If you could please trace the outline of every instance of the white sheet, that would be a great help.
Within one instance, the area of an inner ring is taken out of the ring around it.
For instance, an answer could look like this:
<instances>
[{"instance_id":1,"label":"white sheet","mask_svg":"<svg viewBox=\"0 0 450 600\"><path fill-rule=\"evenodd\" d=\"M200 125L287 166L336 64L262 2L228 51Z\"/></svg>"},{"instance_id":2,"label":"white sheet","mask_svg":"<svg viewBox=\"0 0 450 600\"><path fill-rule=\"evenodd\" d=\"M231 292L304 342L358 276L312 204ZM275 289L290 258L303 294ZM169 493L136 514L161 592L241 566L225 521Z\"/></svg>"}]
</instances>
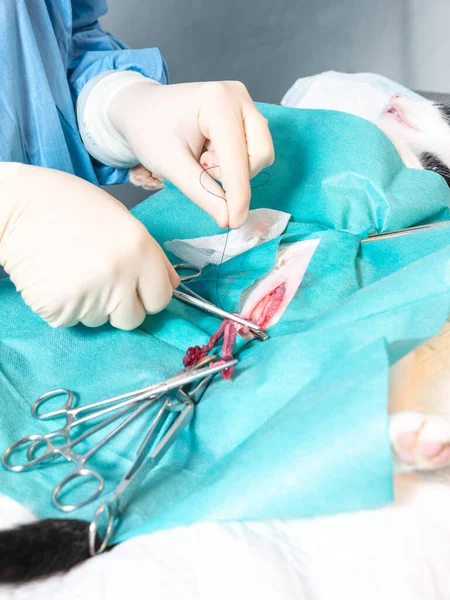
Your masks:
<instances>
[{"instance_id":1,"label":"white sheet","mask_svg":"<svg viewBox=\"0 0 450 600\"><path fill-rule=\"evenodd\" d=\"M0 587L0 600L192 600L411 600L450 600L450 484L442 475L424 476L409 474L396 479L396 502L393 506L371 511L303 521L275 521L268 523L203 523L135 538L61 576L19 587ZM9 499L0 496L0 528L33 518L23 508Z\"/></svg>"}]
</instances>

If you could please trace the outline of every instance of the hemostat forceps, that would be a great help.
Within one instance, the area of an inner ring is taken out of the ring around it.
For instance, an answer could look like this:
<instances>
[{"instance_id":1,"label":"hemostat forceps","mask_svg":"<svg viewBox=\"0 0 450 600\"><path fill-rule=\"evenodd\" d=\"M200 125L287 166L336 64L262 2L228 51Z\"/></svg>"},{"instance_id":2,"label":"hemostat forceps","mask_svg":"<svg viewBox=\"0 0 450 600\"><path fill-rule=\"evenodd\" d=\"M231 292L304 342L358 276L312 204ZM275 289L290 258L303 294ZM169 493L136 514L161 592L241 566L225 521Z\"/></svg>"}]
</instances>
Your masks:
<instances>
[{"instance_id":1,"label":"hemostat forceps","mask_svg":"<svg viewBox=\"0 0 450 600\"><path fill-rule=\"evenodd\" d=\"M149 472L161 459L169 449L182 431L191 421L195 411L195 407L201 399L214 375L211 373L198 382L187 384L179 388L177 392L165 398L155 418L151 424L147 434L137 453L135 461L114 492L111 499L98 507L89 529L89 546L91 556L103 552L111 540L117 520L126 509L133 495ZM106 529L100 546L96 548L96 542L100 521L103 515L107 516ZM218 357L208 356L197 362L198 368ZM224 363L221 368L226 368Z\"/></svg>"},{"instance_id":2,"label":"hemostat forceps","mask_svg":"<svg viewBox=\"0 0 450 600\"><path fill-rule=\"evenodd\" d=\"M183 282L191 280L201 275L202 269L186 263L172 265L176 271L192 271L191 274L180 276L180 283L178 287L183 291L177 289L173 291L173 296L183 302L196 307L206 312L213 314L219 318L231 320L247 328L257 337L263 340L267 340L268 336L258 325L236 314L228 312L216 306L188 288Z\"/></svg>"},{"instance_id":3,"label":"hemostat forceps","mask_svg":"<svg viewBox=\"0 0 450 600\"><path fill-rule=\"evenodd\" d=\"M148 408L166 394L192 382L213 376L228 366L234 365L238 361L229 361L219 364L205 365L211 361L203 361L201 365L197 364L183 370L164 381L138 390L79 407L73 407L73 393L69 390L62 388L50 391L39 397L32 406L32 415L39 420L46 420L65 416L66 424L58 430L44 434L31 434L17 441L7 448L2 457L2 465L9 470L19 472L31 469L61 456L74 463L75 468L56 485L52 493L52 501L55 507L64 512L69 512L84 506L98 497L104 489L104 479L101 474L85 466L88 460L116 435ZM67 504L59 500L59 496L68 484L81 477L87 477L97 481L97 487L94 492L77 503ZM125 416L129 411L130 413L118 426L84 454L74 451L74 447L113 422ZM61 395L67 398L62 408L45 413L38 412L44 402ZM72 439L70 435L72 429L97 418L108 416ZM21 464L13 464L10 456L21 450L26 451L27 461ZM82 418L77 416L86 413Z\"/></svg>"}]
</instances>

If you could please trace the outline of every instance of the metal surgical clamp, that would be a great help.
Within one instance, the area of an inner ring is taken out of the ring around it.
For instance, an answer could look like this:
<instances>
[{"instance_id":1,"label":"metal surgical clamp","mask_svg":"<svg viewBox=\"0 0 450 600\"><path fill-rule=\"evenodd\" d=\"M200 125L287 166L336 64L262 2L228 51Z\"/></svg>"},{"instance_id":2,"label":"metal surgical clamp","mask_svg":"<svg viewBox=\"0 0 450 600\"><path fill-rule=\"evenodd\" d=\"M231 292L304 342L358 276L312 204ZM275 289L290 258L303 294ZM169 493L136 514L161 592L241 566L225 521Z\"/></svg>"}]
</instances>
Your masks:
<instances>
[{"instance_id":1,"label":"metal surgical clamp","mask_svg":"<svg viewBox=\"0 0 450 600\"><path fill-rule=\"evenodd\" d=\"M89 547L91 556L101 553L105 550L112 538L117 520L125 511L135 492L149 472L161 459L170 448L181 432L186 428L193 418L195 407L201 399L214 375L210 374L204 377L201 381L182 386L177 392L174 397L170 396L165 399L150 427L146 436L137 453L135 461L114 492L110 500L100 505L97 510L89 528ZM100 521L103 515L107 516L106 530L100 545L97 549L96 543ZM206 357L198 362L199 366L218 357ZM176 416L164 433L160 435L168 421L175 414ZM222 364L222 369L230 363L234 363L238 361L230 361Z\"/></svg>"},{"instance_id":2,"label":"metal surgical clamp","mask_svg":"<svg viewBox=\"0 0 450 600\"><path fill-rule=\"evenodd\" d=\"M192 271L191 274L180 276L180 282L179 287L182 291L177 289L173 290L173 296L179 300L216 316L222 319L228 319L248 328L255 336L263 340L267 340L268 336L258 325L236 314L228 312L216 306L188 288L183 282L198 278L202 273L202 269L186 263L172 265L176 271L181 270Z\"/></svg>"},{"instance_id":3,"label":"metal surgical clamp","mask_svg":"<svg viewBox=\"0 0 450 600\"><path fill-rule=\"evenodd\" d=\"M68 512L78 509L96 499L104 489L104 479L101 474L85 466L87 461L126 426L148 408L166 394L195 381L207 379L226 368L234 365L238 362L234 360L203 366L218 358L209 356L207 361L203 361L185 369L164 381L130 393L121 395L80 407L73 407L73 393L69 390L62 388L50 391L38 398L32 406L32 415L39 420L46 420L65 416L66 424L58 430L44 434L31 434L17 441L7 448L2 457L2 464L7 470L19 472L30 470L61 456L74 464L75 468L56 485L52 493L52 501L55 507L64 512ZM97 489L78 503L66 504L60 501L58 497L68 484L81 477L88 477L97 481ZM79 453L73 450L74 447L113 422L125 416L128 412L132 412L118 426L93 447L84 453ZM39 409L44 402L60 395L67 395L67 399L62 408L45 413L40 413ZM72 439L70 435L72 429L87 422L109 414L113 413ZM27 462L15 465L10 462L12 454L20 450L26 450ZM83 413L89 414L78 418ZM62 443L57 443L62 439Z\"/></svg>"},{"instance_id":4,"label":"metal surgical clamp","mask_svg":"<svg viewBox=\"0 0 450 600\"><path fill-rule=\"evenodd\" d=\"M361 243L368 243L385 239L389 238L402 236L419 231L426 230L443 226L450 226L450 221L442 221L439 222L423 225L402 229L392 231L383 233L379 233L370 235L366 238L361 240Z\"/></svg>"}]
</instances>

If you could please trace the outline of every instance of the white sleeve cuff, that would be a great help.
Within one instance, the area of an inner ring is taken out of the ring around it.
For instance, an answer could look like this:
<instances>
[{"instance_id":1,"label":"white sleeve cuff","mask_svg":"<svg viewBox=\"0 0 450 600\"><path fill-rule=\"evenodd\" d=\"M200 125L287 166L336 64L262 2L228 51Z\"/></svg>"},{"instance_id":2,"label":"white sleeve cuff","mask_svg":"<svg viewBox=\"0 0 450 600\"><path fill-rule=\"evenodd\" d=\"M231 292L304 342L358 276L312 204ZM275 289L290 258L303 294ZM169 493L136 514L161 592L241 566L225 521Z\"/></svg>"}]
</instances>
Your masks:
<instances>
[{"instance_id":1,"label":"white sleeve cuff","mask_svg":"<svg viewBox=\"0 0 450 600\"><path fill-rule=\"evenodd\" d=\"M6 181L16 175L22 167L22 163L12 162L0 162L0 182Z\"/></svg>"},{"instance_id":2,"label":"white sleeve cuff","mask_svg":"<svg viewBox=\"0 0 450 600\"><path fill-rule=\"evenodd\" d=\"M91 79L83 88L78 98L76 108L79 131L83 142L90 155L103 164L116 168L131 168L139 163L131 148L123 137L113 127L108 117L108 108L111 101L117 93L129 85L142 81L152 81L141 74L133 71L106 71ZM154 80L154 84L160 84Z\"/></svg>"}]
</instances>

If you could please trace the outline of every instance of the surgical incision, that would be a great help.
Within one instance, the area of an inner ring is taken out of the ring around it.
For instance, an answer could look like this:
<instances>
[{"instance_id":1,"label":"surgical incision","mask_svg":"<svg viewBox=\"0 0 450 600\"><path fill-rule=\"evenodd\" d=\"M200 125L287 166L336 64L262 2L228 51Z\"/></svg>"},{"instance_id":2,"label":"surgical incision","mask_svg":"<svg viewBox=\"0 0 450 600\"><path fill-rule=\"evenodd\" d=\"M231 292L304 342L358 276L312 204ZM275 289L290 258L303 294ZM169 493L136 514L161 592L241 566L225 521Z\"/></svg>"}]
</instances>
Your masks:
<instances>
[{"instance_id":1,"label":"surgical incision","mask_svg":"<svg viewBox=\"0 0 450 600\"><path fill-rule=\"evenodd\" d=\"M279 320L295 294L300 284L304 274L304 268L297 259L300 249L300 244L292 244L285 247L278 255L276 264L265 277L256 282L247 295L242 307L240 314L265 330ZM208 343L202 346L193 346L188 349L183 359L184 366L188 367L205 356L222 341L222 347L221 356L224 361L233 358L233 350L238 333L244 337L249 334L248 328L227 319L221 323L219 328L211 337ZM231 378L234 368L232 367L221 372L222 376L227 379Z\"/></svg>"}]
</instances>

